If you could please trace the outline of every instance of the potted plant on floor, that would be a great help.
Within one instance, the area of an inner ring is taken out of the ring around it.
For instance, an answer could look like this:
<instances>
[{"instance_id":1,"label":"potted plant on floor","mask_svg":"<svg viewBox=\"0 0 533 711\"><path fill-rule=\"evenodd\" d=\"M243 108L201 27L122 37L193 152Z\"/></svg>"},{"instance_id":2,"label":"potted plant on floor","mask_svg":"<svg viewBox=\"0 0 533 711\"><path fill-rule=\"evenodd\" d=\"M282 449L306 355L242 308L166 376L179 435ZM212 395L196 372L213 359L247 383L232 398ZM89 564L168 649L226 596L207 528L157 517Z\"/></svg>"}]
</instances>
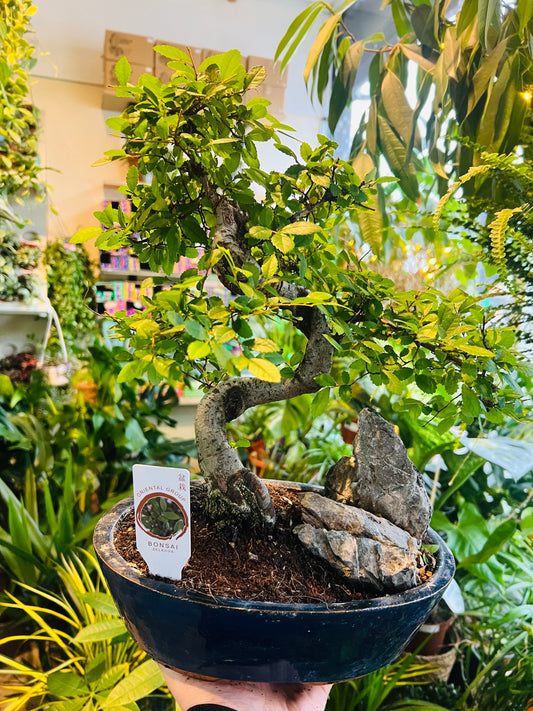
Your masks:
<instances>
[{"instance_id":1,"label":"potted plant on floor","mask_svg":"<svg viewBox=\"0 0 533 711\"><path fill-rule=\"evenodd\" d=\"M254 94L266 74L261 66L246 71L236 50L210 58L196 68L187 55L174 47L161 47L175 73L168 86L145 74L136 87L128 84L130 69L125 58L117 64L118 93L133 100L122 115L107 122L124 137L123 149L107 152L108 161L134 158L123 191L132 201L131 215L109 206L96 215L104 228L85 228L74 236L75 243L95 237L97 246L111 249L127 245L155 272L164 271L173 284L145 300L146 309L133 315L115 315L115 332L129 343L129 355L119 378L193 382L206 392L195 417L198 458L204 480L201 516L227 548L212 564L217 569L224 555L238 559L244 578L256 575L244 566L259 556L250 548L235 548L240 539L263 541L267 556L274 558L278 548L277 529L285 527L295 548L291 561L312 551L340 564L345 580L361 578L364 588L373 587L381 597L335 602L303 603L242 600L238 594L194 591L146 576L116 553L114 531L132 504L122 504L102 520L94 542L120 612L142 647L163 664L205 676L261 681L328 681L359 676L392 660L434 606L453 575L453 560L440 538L431 539L440 546L433 577L418 587L419 547L432 514L420 475L408 461L393 427L368 410L361 417L354 452L332 468L326 485L337 520L320 493L306 491L297 536L290 533L297 516L289 488L277 501L289 501L289 513L275 510L273 489L242 465L237 448L228 441L226 424L252 406L314 392L313 407L317 416L327 407L332 387L348 402L352 384L363 375L397 393L397 408L408 408L421 418L437 417L446 429L460 417L467 422L498 407L519 410L519 394L499 386L497 373L504 371L510 384L516 361L510 350L512 333L492 331L477 300L458 290L446 296L433 291L400 293L391 281L366 268L355 252L346 228L352 212L363 209L374 184L334 155L335 143L320 135L316 149L295 139L292 147L283 142L288 129L266 113L268 102ZM274 318L306 336L302 351L288 352L261 335L261 323ZM281 172L264 172L259 163L257 145L269 142L286 164ZM353 514L364 518L350 524L355 536L342 528ZM186 270L174 275L175 264L191 259ZM407 397L407 385L415 385L419 397ZM390 467L375 464L381 451ZM348 547L353 557L340 560Z\"/></svg>"}]
</instances>

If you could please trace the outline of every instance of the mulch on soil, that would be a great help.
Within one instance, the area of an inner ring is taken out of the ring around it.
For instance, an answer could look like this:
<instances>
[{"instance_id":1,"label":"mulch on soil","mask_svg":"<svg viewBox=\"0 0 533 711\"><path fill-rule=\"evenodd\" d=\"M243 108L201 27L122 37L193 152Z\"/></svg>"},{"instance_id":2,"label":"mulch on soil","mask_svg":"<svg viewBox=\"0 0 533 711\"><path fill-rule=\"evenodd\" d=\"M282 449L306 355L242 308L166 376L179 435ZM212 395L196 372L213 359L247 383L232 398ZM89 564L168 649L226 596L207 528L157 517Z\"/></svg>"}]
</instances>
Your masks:
<instances>
[{"instance_id":1,"label":"mulch on soil","mask_svg":"<svg viewBox=\"0 0 533 711\"><path fill-rule=\"evenodd\" d=\"M290 530L300 522L297 493L289 488L270 488L278 519L272 535L251 537L243 536L235 542L227 542L214 530L202 512L202 504L206 491L204 486L195 486L191 488L192 554L179 582L168 580L180 587L215 596L261 601L292 603L323 603L346 602L371 596L341 578L325 563L310 554ZM145 575L149 574L148 567L136 549L134 515L132 510L116 529L115 545L120 555Z\"/></svg>"}]
</instances>

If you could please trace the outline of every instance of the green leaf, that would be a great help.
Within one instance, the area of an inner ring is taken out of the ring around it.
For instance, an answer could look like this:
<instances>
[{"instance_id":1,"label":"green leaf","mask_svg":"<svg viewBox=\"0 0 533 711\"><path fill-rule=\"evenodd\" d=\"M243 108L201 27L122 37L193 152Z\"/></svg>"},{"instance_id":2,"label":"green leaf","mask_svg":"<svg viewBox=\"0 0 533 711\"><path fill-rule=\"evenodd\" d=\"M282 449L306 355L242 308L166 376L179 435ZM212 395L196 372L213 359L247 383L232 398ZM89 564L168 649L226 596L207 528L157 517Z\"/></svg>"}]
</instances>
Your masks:
<instances>
[{"instance_id":1,"label":"green leaf","mask_svg":"<svg viewBox=\"0 0 533 711\"><path fill-rule=\"evenodd\" d=\"M72 640L77 643L99 642L104 641L108 642L117 637L121 636L127 632L125 625L121 620L107 620L93 623L82 629Z\"/></svg>"},{"instance_id":2,"label":"green leaf","mask_svg":"<svg viewBox=\"0 0 533 711\"><path fill-rule=\"evenodd\" d=\"M316 233L321 231L321 227L313 222L302 221L298 221L285 226L281 231L286 234L297 235L307 235Z\"/></svg>"},{"instance_id":3,"label":"green leaf","mask_svg":"<svg viewBox=\"0 0 533 711\"><path fill-rule=\"evenodd\" d=\"M478 21L478 33L479 39L483 46L487 47L490 44L489 37L490 30L496 31L500 24L499 18L500 6L499 0L478 0L478 7L477 17Z\"/></svg>"},{"instance_id":4,"label":"green leaf","mask_svg":"<svg viewBox=\"0 0 533 711\"><path fill-rule=\"evenodd\" d=\"M251 374L261 380L268 382L277 383L281 382L281 376L277 367L271 362L265 359L259 358L251 358L249 362L248 368Z\"/></svg>"},{"instance_id":5,"label":"green leaf","mask_svg":"<svg viewBox=\"0 0 533 711\"><path fill-rule=\"evenodd\" d=\"M477 20L478 8L478 0L464 0L461 10L457 17L457 35L460 36L466 31L470 32L472 24Z\"/></svg>"},{"instance_id":6,"label":"green leaf","mask_svg":"<svg viewBox=\"0 0 533 711\"><path fill-rule=\"evenodd\" d=\"M520 522L520 526L523 534L527 536L533 536L533 507L526 507L521 513Z\"/></svg>"},{"instance_id":7,"label":"green leaf","mask_svg":"<svg viewBox=\"0 0 533 711\"><path fill-rule=\"evenodd\" d=\"M533 4L528 0L518 0L516 8L517 15L519 19L519 32L522 33L525 28L533 18Z\"/></svg>"},{"instance_id":8,"label":"green leaf","mask_svg":"<svg viewBox=\"0 0 533 711\"><path fill-rule=\"evenodd\" d=\"M13 395L14 389L13 384L11 380L8 376L4 374L0 374L0 397L4 397L9 398Z\"/></svg>"},{"instance_id":9,"label":"green leaf","mask_svg":"<svg viewBox=\"0 0 533 711\"><path fill-rule=\"evenodd\" d=\"M115 74L118 81L121 86L126 85L131 75L131 66L127 58L123 55L118 61L115 66Z\"/></svg>"},{"instance_id":10,"label":"green leaf","mask_svg":"<svg viewBox=\"0 0 533 711\"><path fill-rule=\"evenodd\" d=\"M105 593L97 592L89 592L79 596L80 600L95 610L107 614L118 615L117 609L111 596Z\"/></svg>"},{"instance_id":11,"label":"green leaf","mask_svg":"<svg viewBox=\"0 0 533 711\"><path fill-rule=\"evenodd\" d=\"M467 556L461 561L458 567L462 568L470 565L486 563L491 557L500 551L503 547L513 536L518 527L514 520L507 520L500 524L489 536L484 546L478 553Z\"/></svg>"},{"instance_id":12,"label":"green leaf","mask_svg":"<svg viewBox=\"0 0 533 711\"><path fill-rule=\"evenodd\" d=\"M147 366L146 362L140 359L135 359L124 366L119 373L116 380L120 383L129 382L137 378L141 378L143 375Z\"/></svg>"},{"instance_id":13,"label":"green leaf","mask_svg":"<svg viewBox=\"0 0 533 711\"><path fill-rule=\"evenodd\" d=\"M325 387L318 391L314 396L311 405L311 411L314 417L318 417L324 413L327 409L331 401L330 392L329 388Z\"/></svg>"},{"instance_id":14,"label":"green leaf","mask_svg":"<svg viewBox=\"0 0 533 711\"><path fill-rule=\"evenodd\" d=\"M453 344L456 349L468 354L471 355L482 357L494 358L494 353L491 351L483 347L466 344L459 344L455 343Z\"/></svg>"},{"instance_id":15,"label":"green leaf","mask_svg":"<svg viewBox=\"0 0 533 711\"><path fill-rule=\"evenodd\" d=\"M325 23L322 26L309 52L303 72L304 81L307 83L312 70L313 70L317 63L322 51L341 21L342 17L341 13L337 12L327 19Z\"/></svg>"},{"instance_id":16,"label":"green leaf","mask_svg":"<svg viewBox=\"0 0 533 711\"><path fill-rule=\"evenodd\" d=\"M479 68L474 75L472 81L473 87L468 96L468 103L467 114L471 113L484 93L488 89L489 85L493 80L496 74L498 67L507 47L507 38L504 38L487 57L485 57Z\"/></svg>"},{"instance_id":17,"label":"green leaf","mask_svg":"<svg viewBox=\"0 0 533 711\"><path fill-rule=\"evenodd\" d=\"M503 108L512 94L512 65L511 58L508 58L503 66L495 83L491 85L489 94L479 125L477 140L481 145L486 146L489 152L498 150L501 141L498 141L498 125L499 121L504 114Z\"/></svg>"},{"instance_id":18,"label":"green leaf","mask_svg":"<svg viewBox=\"0 0 533 711\"><path fill-rule=\"evenodd\" d=\"M255 66L248 71L246 75L245 88L249 89L253 89L259 87L265 80L267 75L266 70L264 66Z\"/></svg>"},{"instance_id":19,"label":"green leaf","mask_svg":"<svg viewBox=\"0 0 533 711\"><path fill-rule=\"evenodd\" d=\"M84 243L99 236L102 232L101 227L86 227L88 228L83 228L76 232L70 239L70 243L75 244L79 244Z\"/></svg>"},{"instance_id":20,"label":"green leaf","mask_svg":"<svg viewBox=\"0 0 533 711\"><path fill-rule=\"evenodd\" d=\"M419 194L418 185L415 168L411 162L406 163L407 155L407 149L397 137L392 127L386 118L378 114L377 118L379 131L379 139L383 154L387 161L395 176L399 179L400 185L405 194L413 200L417 199Z\"/></svg>"},{"instance_id":21,"label":"green leaf","mask_svg":"<svg viewBox=\"0 0 533 711\"><path fill-rule=\"evenodd\" d=\"M278 261L276 255L272 254L264 260L261 269L262 274L265 279L269 280L273 278L277 274L278 270Z\"/></svg>"},{"instance_id":22,"label":"green leaf","mask_svg":"<svg viewBox=\"0 0 533 711\"><path fill-rule=\"evenodd\" d=\"M47 683L49 693L59 697L65 696L70 697L82 696L88 694L89 690L85 683L84 679L79 675L71 671L56 671L47 675Z\"/></svg>"},{"instance_id":23,"label":"green leaf","mask_svg":"<svg viewBox=\"0 0 533 711\"><path fill-rule=\"evenodd\" d=\"M360 62L363 55L365 46L363 42L354 42L349 47L343 60L332 89L328 114L328 122L330 130L333 133L342 114L345 108L351 103L353 88Z\"/></svg>"},{"instance_id":24,"label":"green leaf","mask_svg":"<svg viewBox=\"0 0 533 711\"><path fill-rule=\"evenodd\" d=\"M193 360L196 359L203 359L207 357L211 351L209 344L201 341L196 340L188 344L187 351L187 357Z\"/></svg>"},{"instance_id":25,"label":"green leaf","mask_svg":"<svg viewBox=\"0 0 533 711\"><path fill-rule=\"evenodd\" d=\"M0 58L0 85L5 86L9 80L11 76L11 71L9 66L6 61L2 58Z\"/></svg>"},{"instance_id":26,"label":"green leaf","mask_svg":"<svg viewBox=\"0 0 533 711\"><path fill-rule=\"evenodd\" d=\"M218 364L221 369L224 369L232 357L232 353L228 348L223 345L214 342L211 347L213 353Z\"/></svg>"},{"instance_id":27,"label":"green leaf","mask_svg":"<svg viewBox=\"0 0 533 711\"><path fill-rule=\"evenodd\" d=\"M254 341L253 349L259 352L266 353L271 353L278 352L279 348L277 344L273 341L269 339L263 338L256 338Z\"/></svg>"},{"instance_id":28,"label":"green leaf","mask_svg":"<svg viewBox=\"0 0 533 711\"><path fill-rule=\"evenodd\" d=\"M417 130L414 121L414 113L407 100L404 87L398 76L388 69L382 82L382 99L386 113L390 123L394 129L403 140L408 147L410 143L413 132Z\"/></svg>"},{"instance_id":29,"label":"green leaf","mask_svg":"<svg viewBox=\"0 0 533 711\"><path fill-rule=\"evenodd\" d=\"M291 22L286 32L279 43L274 56L276 62L281 56L291 40L295 37L296 31L300 28L295 40L287 52L281 67L288 62L303 38L305 33L312 23L315 17L319 14L322 9L322 2L314 2L297 15L295 19Z\"/></svg>"},{"instance_id":30,"label":"green leaf","mask_svg":"<svg viewBox=\"0 0 533 711\"><path fill-rule=\"evenodd\" d=\"M518 480L533 468L533 442L502 436L493 436L489 438L478 437L474 438L463 437L460 442L471 451L486 460L493 463L511 473L514 479Z\"/></svg>"},{"instance_id":31,"label":"green leaf","mask_svg":"<svg viewBox=\"0 0 533 711\"><path fill-rule=\"evenodd\" d=\"M138 421L132 418L128 423L125 430L125 434L128 444L128 448L131 451L140 451L148 442Z\"/></svg>"},{"instance_id":32,"label":"green leaf","mask_svg":"<svg viewBox=\"0 0 533 711\"><path fill-rule=\"evenodd\" d=\"M159 45L155 45L153 49L157 53L167 58L190 64L191 60L188 54L182 50L177 47L170 45L161 44Z\"/></svg>"},{"instance_id":33,"label":"green leaf","mask_svg":"<svg viewBox=\"0 0 533 711\"><path fill-rule=\"evenodd\" d=\"M163 676L157 664L152 660L147 660L135 669L112 690L102 705L103 710L118 706L122 706L146 697L164 684Z\"/></svg>"},{"instance_id":34,"label":"green leaf","mask_svg":"<svg viewBox=\"0 0 533 711\"><path fill-rule=\"evenodd\" d=\"M133 324L133 328L140 337L145 338L150 338L153 334L159 330L158 325L152 319L148 318L143 318Z\"/></svg>"},{"instance_id":35,"label":"green leaf","mask_svg":"<svg viewBox=\"0 0 533 711\"><path fill-rule=\"evenodd\" d=\"M474 418L478 416L481 412L481 407L479 399L474 391L463 383L462 390L462 408L463 416Z\"/></svg>"},{"instance_id":36,"label":"green leaf","mask_svg":"<svg viewBox=\"0 0 533 711\"><path fill-rule=\"evenodd\" d=\"M234 329L228 326L224 325L215 325L212 330L213 337L217 343L222 344L226 343L236 338L236 333Z\"/></svg>"},{"instance_id":37,"label":"green leaf","mask_svg":"<svg viewBox=\"0 0 533 711\"><path fill-rule=\"evenodd\" d=\"M208 336L207 330L199 323L191 319L185 321L184 325L186 332L196 340L207 340Z\"/></svg>"},{"instance_id":38,"label":"green leaf","mask_svg":"<svg viewBox=\"0 0 533 711\"><path fill-rule=\"evenodd\" d=\"M139 180L139 172L136 166L131 166L128 171L126 180L127 186L131 192L136 190Z\"/></svg>"},{"instance_id":39,"label":"green leaf","mask_svg":"<svg viewBox=\"0 0 533 711\"><path fill-rule=\"evenodd\" d=\"M290 235L284 232L276 232L272 237L272 244L280 251L285 254L289 252L293 249L295 245L294 240Z\"/></svg>"},{"instance_id":40,"label":"green leaf","mask_svg":"<svg viewBox=\"0 0 533 711\"><path fill-rule=\"evenodd\" d=\"M129 670L129 665L126 663L122 663L105 670L99 677L94 685L94 690L95 692L106 690L116 686L119 681Z\"/></svg>"},{"instance_id":41,"label":"green leaf","mask_svg":"<svg viewBox=\"0 0 533 711\"><path fill-rule=\"evenodd\" d=\"M400 46L400 50L410 59L418 64L424 71L428 72L432 72L436 64L423 56L421 48L416 45L407 45L402 43Z\"/></svg>"},{"instance_id":42,"label":"green leaf","mask_svg":"<svg viewBox=\"0 0 533 711\"><path fill-rule=\"evenodd\" d=\"M272 230L268 228L261 225L256 225L251 227L249 231L250 235L255 239L262 240L269 239L272 234Z\"/></svg>"},{"instance_id":43,"label":"green leaf","mask_svg":"<svg viewBox=\"0 0 533 711\"><path fill-rule=\"evenodd\" d=\"M460 464L455 471L448 487L437 501L435 505L436 510L442 508L445 503L456 491L462 487L485 461L471 452L468 452L461 460Z\"/></svg>"},{"instance_id":44,"label":"green leaf","mask_svg":"<svg viewBox=\"0 0 533 711\"><path fill-rule=\"evenodd\" d=\"M306 296L300 297L293 299L291 303L296 304L309 304L313 305L318 304L324 304L330 302L334 302L334 297L326 292L310 291Z\"/></svg>"}]
</instances>

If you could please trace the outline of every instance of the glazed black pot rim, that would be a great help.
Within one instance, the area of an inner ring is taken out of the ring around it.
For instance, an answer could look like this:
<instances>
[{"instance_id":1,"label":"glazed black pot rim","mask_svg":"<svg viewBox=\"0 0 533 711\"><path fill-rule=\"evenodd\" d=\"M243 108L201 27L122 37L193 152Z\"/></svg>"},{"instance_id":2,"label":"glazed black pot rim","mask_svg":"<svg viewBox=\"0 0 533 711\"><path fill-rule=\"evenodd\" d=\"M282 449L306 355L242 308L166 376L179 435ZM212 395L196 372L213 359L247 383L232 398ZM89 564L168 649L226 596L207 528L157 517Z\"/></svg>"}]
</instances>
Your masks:
<instances>
[{"instance_id":1,"label":"glazed black pot rim","mask_svg":"<svg viewBox=\"0 0 533 711\"><path fill-rule=\"evenodd\" d=\"M101 561L119 575L137 585L154 589L160 594L205 605L220 606L232 608L244 608L248 610L282 611L303 613L332 612L342 613L357 609L361 610L412 604L434 595L436 590L445 589L452 580L455 569L454 557L442 538L430 528L427 533L431 543L440 546L437 558L437 567L430 580L406 591L369 599L332 603L289 603L247 600L211 595L180 587L160 579L144 575L134 566L123 559L116 549L113 541L116 524L133 508L133 495L120 501L101 517L94 530L94 547ZM321 487L296 482L278 481L281 485L303 490L322 491Z\"/></svg>"}]
</instances>

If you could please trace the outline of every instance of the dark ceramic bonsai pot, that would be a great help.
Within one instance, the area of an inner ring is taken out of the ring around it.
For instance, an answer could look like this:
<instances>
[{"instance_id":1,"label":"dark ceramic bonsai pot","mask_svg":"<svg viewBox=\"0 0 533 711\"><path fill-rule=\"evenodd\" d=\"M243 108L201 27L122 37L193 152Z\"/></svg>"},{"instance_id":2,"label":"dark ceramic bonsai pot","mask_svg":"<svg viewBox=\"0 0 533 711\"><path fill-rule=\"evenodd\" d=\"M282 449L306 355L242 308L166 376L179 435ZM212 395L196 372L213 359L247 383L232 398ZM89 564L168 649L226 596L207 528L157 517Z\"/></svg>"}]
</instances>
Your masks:
<instances>
[{"instance_id":1,"label":"dark ceramic bonsai pot","mask_svg":"<svg viewBox=\"0 0 533 711\"><path fill-rule=\"evenodd\" d=\"M431 580L403 593L374 599L332 604L295 604L260 602L214 597L190 591L142 575L119 555L113 544L116 525L132 508L134 501L130 498L120 502L102 517L95 530L94 546L111 593L127 627L141 648L157 661L168 667L204 677L256 682L285 683L323 683L352 679L369 673L394 661L437 603L453 577L455 567L452 554L439 536L430 530L431 542L439 544L438 565ZM308 490L314 487L283 482L284 486L288 485Z\"/></svg>"}]
</instances>

